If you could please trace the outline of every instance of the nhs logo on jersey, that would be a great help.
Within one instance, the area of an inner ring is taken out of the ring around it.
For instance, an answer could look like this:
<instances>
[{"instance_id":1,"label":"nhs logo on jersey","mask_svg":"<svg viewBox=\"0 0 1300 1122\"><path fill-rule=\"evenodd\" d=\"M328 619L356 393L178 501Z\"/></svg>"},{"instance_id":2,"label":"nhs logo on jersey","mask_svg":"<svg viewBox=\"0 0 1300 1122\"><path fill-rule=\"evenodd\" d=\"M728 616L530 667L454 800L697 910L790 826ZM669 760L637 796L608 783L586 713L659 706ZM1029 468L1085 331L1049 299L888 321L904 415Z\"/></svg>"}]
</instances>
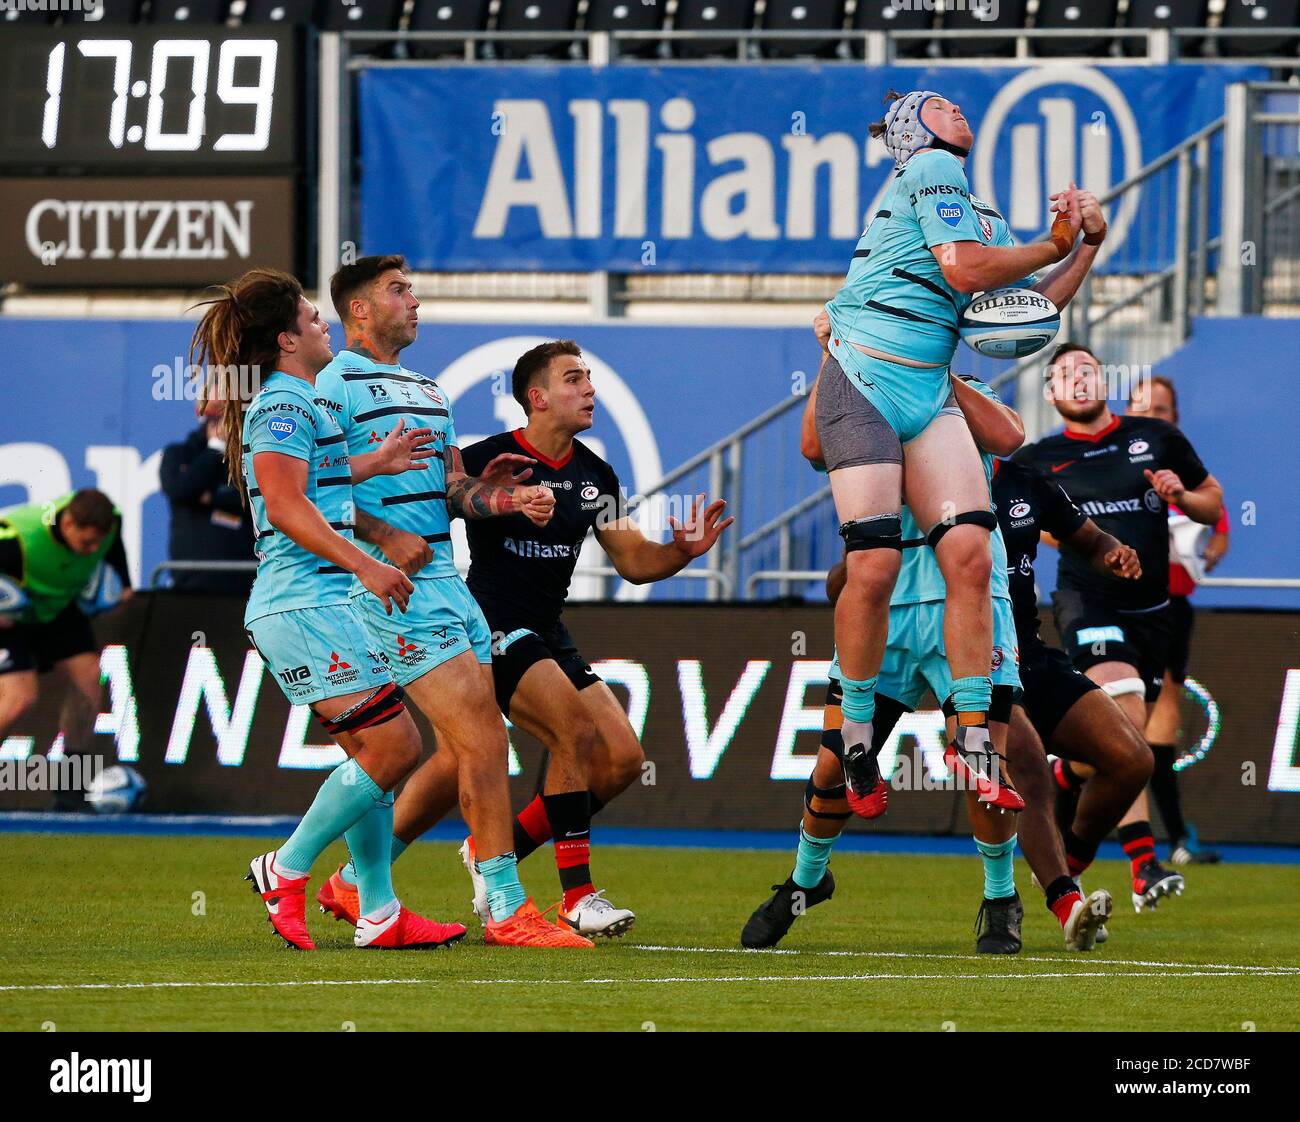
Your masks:
<instances>
[{"instance_id":1,"label":"nhs logo on jersey","mask_svg":"<svg viewBox=\"0 0 1300 1122\"><path fill-rule=\"evenodd\" d=\"M939 218L951 227L957 227L964 216L964 207L957 203L936 203L936 212Z\"/></svg>"},{"instance_id":2,"label":"nhs logo on jersey","mask_svg":"<svg viewBox=\"0 0 1300 1122\"><path fill-rule=\"evenodd\" d=\"M268 432L278 441L283 441L293 434L297 428L297 421L291 418L273 418L268 423Z\"/></svg>"}]
</instances>

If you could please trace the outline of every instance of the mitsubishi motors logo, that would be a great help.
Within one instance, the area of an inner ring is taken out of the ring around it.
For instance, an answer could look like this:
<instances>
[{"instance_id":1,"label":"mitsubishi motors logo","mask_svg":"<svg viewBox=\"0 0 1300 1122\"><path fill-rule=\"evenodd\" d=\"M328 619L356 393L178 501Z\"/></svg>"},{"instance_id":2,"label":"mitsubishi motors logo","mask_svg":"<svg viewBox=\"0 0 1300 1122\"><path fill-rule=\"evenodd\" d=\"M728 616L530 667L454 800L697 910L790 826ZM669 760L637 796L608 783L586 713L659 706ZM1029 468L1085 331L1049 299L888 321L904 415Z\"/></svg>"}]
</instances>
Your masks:
<instances>
[{"instance_id":1,"label":"mitsubishi motors logo","mask_svg":"<svg viewBox=\"0 0 1300 1122\"><path fill-rule=\"evenodd\" d=\"M404 657L418 649L418 644L409 641L400 635L397 637L398 649L398 657Z\"/></svg>"},{"instance_id":2,"label":"mitsubishi motors logo","mask_svg":"<svg viewBox=\"0 0 1300 1122\"><path fill-rule=\"evenodd\" d=\"M332 674L343 670L347 670L351 669L350 664L343 660L337 652L331 652L331 663L327 672Z\"/></svg>"}]
</instances>

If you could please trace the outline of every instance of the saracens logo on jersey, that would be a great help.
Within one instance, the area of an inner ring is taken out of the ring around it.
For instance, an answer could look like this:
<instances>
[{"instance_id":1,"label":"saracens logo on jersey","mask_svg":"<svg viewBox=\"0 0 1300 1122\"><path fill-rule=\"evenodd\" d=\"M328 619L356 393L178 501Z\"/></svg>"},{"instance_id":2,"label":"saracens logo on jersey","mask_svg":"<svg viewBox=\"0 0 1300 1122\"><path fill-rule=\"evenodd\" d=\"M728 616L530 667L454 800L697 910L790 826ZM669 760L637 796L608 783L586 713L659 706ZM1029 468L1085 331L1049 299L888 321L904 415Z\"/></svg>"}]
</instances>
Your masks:
<instances>
[{"instance_id":1,"label":"saracens logo on jersey","mask_svg":"<svg viewBox=\"0 0 1300 1122\"><path fill-rule=\"evenodd\" d=\"M1031 506L1022 500L1017 500L1011 507L1009 511L1010 517L1014 519L1024 517L1030 512Z\"/></svg>"}]
</instances>

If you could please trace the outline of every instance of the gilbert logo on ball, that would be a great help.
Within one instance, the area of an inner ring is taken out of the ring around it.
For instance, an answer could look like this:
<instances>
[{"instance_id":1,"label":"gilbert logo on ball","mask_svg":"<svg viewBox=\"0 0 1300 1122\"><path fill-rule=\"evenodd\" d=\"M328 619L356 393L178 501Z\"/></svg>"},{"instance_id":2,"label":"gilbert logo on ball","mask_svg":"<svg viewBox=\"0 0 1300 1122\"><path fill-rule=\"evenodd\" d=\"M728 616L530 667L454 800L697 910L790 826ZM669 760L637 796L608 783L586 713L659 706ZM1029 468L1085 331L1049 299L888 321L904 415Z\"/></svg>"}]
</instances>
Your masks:
<instances>
[{"instance_id":1,"label":"gilbert logo on ball","mask_svg":"<svg viewBox=\"0 0 1300 1122\"><path fill-rule=\"evenodd\" d=\"M998 359L1017 359L1031 355L1044 348L1055 338L1060 328L1060 314L1054 303L1048 298L1030 289L1004 288L977 295L960 315L958 328L961 338L979 354Z\"/></svg>"}]
</instances>

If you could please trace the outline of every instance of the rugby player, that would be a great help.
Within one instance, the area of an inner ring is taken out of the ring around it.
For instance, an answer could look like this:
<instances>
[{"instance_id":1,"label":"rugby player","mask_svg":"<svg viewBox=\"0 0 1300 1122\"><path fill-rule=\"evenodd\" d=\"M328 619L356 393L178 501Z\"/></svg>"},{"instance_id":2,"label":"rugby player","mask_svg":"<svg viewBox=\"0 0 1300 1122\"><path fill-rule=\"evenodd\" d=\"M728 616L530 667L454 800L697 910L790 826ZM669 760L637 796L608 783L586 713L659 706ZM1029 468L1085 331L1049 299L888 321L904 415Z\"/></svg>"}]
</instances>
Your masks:
<instances>
[{"instance_id":1,"label":"rugby player","mask_svg":"<svg viewBox=\"0 0 1300 1122\"><path fill-rule=\"evenodd\" d=\"M1067 950L1091 950L1111 907L1110 895L1101 889L1086 900L1069 875L1059 837L1051 827L1050 779L1041 743L1021 735L1008 744L1009 723L1021 704L1016 627L1008 586L1009 573L1000 528L990 538L995 565L992 575L994 634L990 728L995 750L1011 755L1010 767L1029 794L1024 850L1039 883L1046 886L1047 905L1062 925ZM947 697L951 679L946 663L942 622L944 590L938 569L906 507L903 512L905 539L902 573L891 598L890 632L878 685L877 727L881 738L869 757L875 773L868 818L885 813L888 791L874 763L880 747L904 712L914 710L929 687L937 697ZM822 747L808 789L795 871L753 915L741 936L744 946L774 946L804 909L828 898L834 886L827 865L832 844L851 812L836 761L843 750L841 700L837 666L833 664L825 711ZM1014 886L1013 859L1017 836L1013 827L978 812L985 795L968 790L967 805L984 869L985 889L977 922L978 953L1017 953L1021 948L1022 904ZM1014 452L1024 437L1019 417L978 380L953 378L954 407L960 407L978 447L993 451ZM817 406L810 400L805 416L800 449L816 464L821 451L811 417ZM844 563L839 564L828 579L828 596L834 602L842 592ZM991 474L996 463L987 450L982 455L985 471ZM824 347L826 326L819 315L814 327ZM950 737L955 714L945 705Z\"/></svg>"},{"instance_id":2,"label":"rugby player","mask_svg":"<svg viewBox=\"0 0 1300 1122\"><path fill-rule=\"evenodd\" d=\"M359 948L410 949L444 946L465 937L466 928L424 920L401 905L392 888L390 864L393 788L419 763L420 737L361 612L349 599L353 577L389 611L405 609L413 587L403 572L366 554L354 545L352 485L378 474L424 468L429 431L395 429L369 454L350 459L337 422L319 398L315 379L332 357L328 328L295 278L272 269L253 269L222 290L208 305L193 335L190 362L198 367L271 371L247 404L233 384L224 388L224 425L232 483L242 481L252 508L259 566L244 617L249 637L291 703L307 705L350 757L330 774L290 838L277 849L253 859L247 878L264 901L273 930L292 948L314 950L305 921L305 892L312 866L328 845L342 835L360 872L360 920L353 938Z\"/></svg>"},{"instance_id":3,"label":"rugby player","mask_svg":"<svg viewBox=\"0 0 1300 1122\"><path fill-rule=\"evenodd\" d=\"M885 118L869 127L895 160L896 175L858 242L844 285L827 307L832 327L831 353L822 370L816 422L847 553L847 585L835 608L836 643L843 669L844 767L850 806L858 806L871 795L874 693L888 633L890 595L900 569L903 538L900 517L905 466L909 507L934 551L945 586L944 641L954 683L949 701L958 722L952 742L955 769L976 781L988 802L1017 811L1024 802L1011 785L999 778L987 722L991 693L990 535L996 525L978 452L962 416L944 410L952 391L948 370L958 338L957 319L973 293L1019 282L1070 255L1083 222L1074 191L1051 196L1056 213L1050 241L1016 247L997 212L971 195L963 165L974 136L959 106L932 91L920 90L890 96ZM1101 236L1089 233L1080 252L1036 287L1050 297L1057 284L1077 285L1091 263Z\"/></svg>"},{"instance_id":4,"label":"rugby player","mask_svg":"<svg viewBox=\"0 0 1300 1122\"><path fill-rule=\"evenodd\" d=\"M0 518L0 575L15 606L0 615L0 742L37 701L39 675L55 670L66 687L59 723L66 757L85 757L101 698L100 657L89 619L76 600L101 564L107 564L121 580L124 599L133 594L121 533L122 515L107 496L95 489L84 489L49 501L15 507ZM84 810L84 791L57 791L54 809Z\"/></svg>"},{"instance_id":5,"label":"rugby player","mask_svg":"<svg viewBox=\"0 0 1300 1122\"><path fill-rule=\"evenodd\" d=\"M667 579L710 550L734 519L722 519L726 501L713 501L700 516L701 495L683 524L670 517L673 539L663 544L648 540L628 516L616 471L575 436L593 427L596 390L579 345L568 339L535 346L520 357L513 371L512 393L527 415L526 427L491 437L464 450L465 468L473 474L520 452L531 459L516 478L532 478L556 497L555 517L541 528L518 515L467 523L472 562L467 581L494 634L493 669L497 701L503 713L546 746L550 756L543 787L515 819L514 849L521 860L552 838L563 895L557 921L584 935L621 936L635 923L633 911L615 906L595 889L590 870L590 818L640 776L645 754L621 703L581 655L560 617L585 538L592 531L622 578L636 585ZM472 857L477 838L470 838L461 852L474 883L476 913L485 917L483 888Z\"/></svg>"},{"instance_id":6,"label":"rugby player","mask_svg":"<svg viewBox=\"0 0 1300 1122\"><path fill-rule=\"evenodd\" d=\"M435 382L400 365L400 353L418 337L418 303L400 255L367 256L339 269L331 279L331 296L345 329L346 348L319 376L317 394L343 427L348 449L354 458L408 425L430 425L438 454L425 473L374 478L356 488L358 534L372 559L387 557L415 579L408 610L399 617L382 612L354 583L353 603L364 615L394 679L433 725L439 748L404 788L394 816L393 859L427 829L416 813L445 814L457 798L477 843L476 871L485 884L485 941L496 946L591 947L590 941L544 918L519 883L508 788L508 738L493 692L491 631L454 565L449 526L453 513L473 522L511 514L540 527L551 521L555 503L549 488L511 483L503 487L465 473L449 402ZM337 917L355 923L357 867L345 865L323 886L317 903Z\"/></svg>"},{"instance_id":7,"label":"rugby player","mask_svg":"<svg viewBox=\"0 0 1300 1122\"><path fill-rule=\"evenodd\" d=\"M1222 514L1222 489L1179 430L1157 418L1114 416L1108 407L1105 378L1097 357L1084 345L1068 341L1057 347L1050 364L1049 395L1065 422L1065 430L1021 449L1016 458L1051 475L1097 525L1136 549L1142 573L1136 581L1100 574L1073 552L1062 553L1053 604L1056 627L1074 664L1113 697L1140 735L1163 685L1168 645L1168 505L1174 502L1194 521L1213 526ZM1120 821L1119 838L1132 867L1132 900L1137 911L1154 908L1161 897L1183 892L1185 879L1161 866L1156 856L1145 791ZM1061 777L1072 786L1087 778L1090 770L1064 761L1060 766Z\"/></svg>"},{"instance_id":8,"label":"rugby player","mask_svg":"<svg viewBox=\"0 0 1300 1122\"><path fill-rule=\"evenodd\" d=\"M1155 760L1150 786L1169 836L1172 864L1216 863L1221 855L1200 845L1194 827L1183 818L1175 765L1179 727L1179 700L1185 680L1195 616L1189 598L1199 583L1193 569L1208 574L1217 566L1229 548L1229 523L1226 509L1211 531L1203 530L1199 553L1185 565L1173 559L1181 553L1173 530L1176 524L1190 521L1177 506L1170 504L1171 552L1169 595L1170 645L1164 682L1145 731ZM1132 416L1150 416L1177 426L1179 421L1176 389L1170 378L1158 374L1134 387L1126 413Z\"/></svg>"},{"instance_id":9,"label":"rugby player","mask_svg":"<svg viewBox=\"0 0 1300 1122\"><path fill-rule=\"evenodd\" d=\"M1144 787L1151 772L1151 752L1116 704L1093 681L1076 669L1063 652L1047 645L1040 636L1033 567L1041 534L1049 534L1095 571L1126 580L1136 580L1142 571L1136 554L1083 515L1055 481L1027 465L1002 459L994 464L992 492L1007 555L1007 567L1024 691L1023 705L1013 710L1008 741L1041 757L1047 744L1058 756L1055 767L1059 774L1063 759L1078 761L1096 772L1059 832L1053 823L1049 793L1033 803L1021 820L1026 855L1034 845L1062 847L1069 874L1077 882L1092 863L1102 840L1113 830ZM1098 930L1098 942L1105 939L1105 927ZM1035 870L1040 884L1051 884ZM1014 768L1017 754L1009 749Z\"/></svg>"}]
</instances>

